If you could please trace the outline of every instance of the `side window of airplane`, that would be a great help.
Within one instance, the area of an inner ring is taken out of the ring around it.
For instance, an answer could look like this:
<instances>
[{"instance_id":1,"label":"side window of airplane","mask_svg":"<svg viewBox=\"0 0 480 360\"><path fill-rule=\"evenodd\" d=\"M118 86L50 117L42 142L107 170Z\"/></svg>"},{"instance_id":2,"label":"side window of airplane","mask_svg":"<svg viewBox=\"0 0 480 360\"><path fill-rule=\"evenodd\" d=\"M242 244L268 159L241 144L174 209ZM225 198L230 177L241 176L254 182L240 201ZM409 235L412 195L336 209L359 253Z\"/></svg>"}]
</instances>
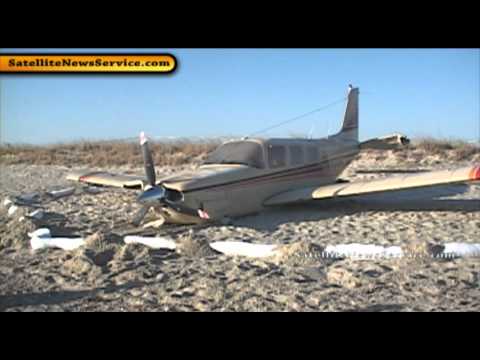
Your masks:
<instances>
[{"instance_id":1,"label":"side window of airplane","mask_svg":"<svg viewBox=\"0 0 480 360\"><path fill-rule=\"evenodd\" d=\"M317 146L307 146L306 152L307 158L307 163L314 163L319 161L319 152Z\"/></svg>"},{"instance_id":2,"label":"side window of airplane","mask_svg":"<svg viewBox=\"0 0 480 360\"><path fill-rule=\"evenodd\" d=\"M275 168L284 167L286 164L286 150L284 146L281 146L269 145L268 150L269 160L269 164L271 168Z\"/></svg>"},{"instance_id":3,"label":"side window of airplane","mask_svg":"<svg viewBox=\"0 0 480 360\"><path fill-rule=\"evenodd\" d=\"M300 165L304 163L304 154L303 147L299 145L291 145L293 146L289 146L290 156L290 165Z\"/></svg>"}]
</instances>

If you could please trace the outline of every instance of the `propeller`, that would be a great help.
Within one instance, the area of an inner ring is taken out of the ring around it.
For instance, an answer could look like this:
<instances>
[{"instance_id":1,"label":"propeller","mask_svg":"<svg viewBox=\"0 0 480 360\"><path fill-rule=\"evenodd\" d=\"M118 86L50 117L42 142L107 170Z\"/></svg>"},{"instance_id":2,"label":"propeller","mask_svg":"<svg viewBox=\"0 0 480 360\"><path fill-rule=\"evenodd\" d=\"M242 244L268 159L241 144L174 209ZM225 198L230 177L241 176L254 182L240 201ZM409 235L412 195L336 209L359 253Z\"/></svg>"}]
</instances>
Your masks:
<instances>
[{"instance_id":1,"label":"propeller","mask_svg":"<svg viewBox=\"0 0 480 360\"><path fill-rule=\"evenodd\" d=\"M154 164L151 152L150 151L147 138L144 132L140 132L140 144L144 163L144 167L147 180L147 184L144 191L137 197L137 201L143 205L133 218L132 222L135 226L139 225L152 206L156 203L160 202L165 196L165 188L156 185L156 176Z\"/></svg>"},{"instance_id":2,"label":"propeller","mask_svg":"<svg viewBox=\"0 0 480 360\"><path fill-rule=\"evenodd\" d=\"M164 204L176 211L193 216L199 216L203 218L208 218L208 214L201 209L197 210L169 200L167 194L168 190L163 187L156 184L156 174L153 159L148 144L148 140L144 132L140 132L140 144L144 161L144 166L148 184L145 186L145 190L138 196L137 201L143 205L140 210L136 213L132 222L134 225L138 226L152 206L160 204Z\"/></svg>"},{"instance_id":3,"label":"propeller","mask_svg":"<svg viewBox=\"0 0 480 360\"><path fill-rule=\"evenodd\" d=\"M154 165L153 160L148 144L148 140L144 132L140 132L140 143L142 151L142 153L144 161L145 172L147 177L148 184L153 188L156 184L156 177Z\"/></svg>"}]
</instances>

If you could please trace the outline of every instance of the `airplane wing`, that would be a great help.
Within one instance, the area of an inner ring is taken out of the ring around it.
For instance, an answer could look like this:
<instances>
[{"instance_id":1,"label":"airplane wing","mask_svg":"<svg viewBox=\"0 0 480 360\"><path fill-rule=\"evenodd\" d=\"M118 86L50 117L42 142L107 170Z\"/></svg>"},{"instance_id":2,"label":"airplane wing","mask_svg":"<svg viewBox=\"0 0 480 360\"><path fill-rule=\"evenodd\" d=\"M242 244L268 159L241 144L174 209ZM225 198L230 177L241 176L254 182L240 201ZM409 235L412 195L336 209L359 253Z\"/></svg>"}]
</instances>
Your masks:
<instances>
[{"instance_id":1,"label":"airplane wing","mask_svg":"<svg viewBox=\"0 0 480 360\"><path fill-rule=\"evenodd\" d=\"M394 176L380 179L354 182L350 183L341 183L330 185L292 190L278 194L266 200L264 205L269 206L300 202L316 199L324 199L359 195L416 188L436 186L455 183L462 183L480 180L480 166L474 167L465 167L449 170L444 170L398 176Z\"/></svg>"},{"instance_id":2,"label":"airplane wing","mask_svg":"<svg viewBox=\"0 0 480 360\"><path fill-rule=\"evenodd\" d=\"M76 171L78 172L73 172L67 175L67 180L76 181L94 185L110 186L114 187L131 188L143 188L143 184L146 182L146 178L141 176L121 174L116 174L103 171L94 171L96 172L88 171Z\"/></svg>"}]
</instances>

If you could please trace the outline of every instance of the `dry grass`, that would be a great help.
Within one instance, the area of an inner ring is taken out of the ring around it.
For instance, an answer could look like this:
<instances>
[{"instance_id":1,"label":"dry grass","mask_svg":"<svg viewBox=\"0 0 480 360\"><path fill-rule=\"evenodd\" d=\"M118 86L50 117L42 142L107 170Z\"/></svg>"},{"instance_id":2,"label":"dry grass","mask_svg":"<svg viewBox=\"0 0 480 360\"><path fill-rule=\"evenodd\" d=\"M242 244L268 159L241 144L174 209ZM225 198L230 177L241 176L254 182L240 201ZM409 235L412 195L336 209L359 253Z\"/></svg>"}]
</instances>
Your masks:
<instances>
[{"instance_id":1,"label":"dry grass","mask_svg":"<svg viewBox=\"0 0 480 360\"><path fill-rule=\"evenodd\" d=\"M105 167L110 166L128 166L135 167L142 166L143 162L139 143L118 141L84 141L80 142L42 146L24 145L0 145L0 164L26 164L76 166ZM150 145L156 166L172 166L202 162L208 153L212 151L219 145L220 140L213 140L200 142L181 140L173 142L151 142ZM404 149L394 150L396 156L401 158L422 157L426 155L445 155L446 158L457 161L474 159L480 157L480 146L458 140L450 140L430 138L419 138L413 140L411 145ZM382 152L378 154L380 160L388 155ZM423 154L417 152L421 149Z\"/></svg>"},{"instance_id":2,"label":"dry grass","mask_svg":"<svg viewBox=\"0 0 480 360\"><path fill-rule=\"evenodd\" d=\"M0 164L24 164L78 166L86 165L91 166L130 166L134 167L143 165L141 150L137 143L116 141L84 141L72 143L41 146L25 145L0 145ZM218 141L214 140L208 142L201 142L180 141L169 143L149 142L155 163L160 166L167 165L179 165L200 162L218 145Z\"/></svg>"},{"instance_id":3,"label":"dry grass","mask_svg":"<svg viewBox=\"0 0 480 360\"><path fill-rule=\"evenodd\" d=\"M412 147L414 148L423 150L425 153L433 155L447 155L451 159L457 161L467 160L472 158L476 155L480 154L480 147L478 144L474 144L459 140L427 138L418 138L413 141Z\"/></svg>"}]
</instances>

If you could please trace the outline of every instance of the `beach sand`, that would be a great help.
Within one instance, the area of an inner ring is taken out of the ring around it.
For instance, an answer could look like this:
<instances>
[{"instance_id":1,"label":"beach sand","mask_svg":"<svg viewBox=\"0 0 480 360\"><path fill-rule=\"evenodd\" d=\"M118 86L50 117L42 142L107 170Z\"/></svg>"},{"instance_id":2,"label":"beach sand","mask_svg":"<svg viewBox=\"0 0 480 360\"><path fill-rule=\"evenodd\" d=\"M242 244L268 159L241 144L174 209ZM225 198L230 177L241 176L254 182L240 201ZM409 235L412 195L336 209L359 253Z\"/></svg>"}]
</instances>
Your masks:
<instances>
[{"instance_id":1,"label":"beach sand","mask_svg":"<svg viewBox=\"0 0 480 360\"><path fill-rule=\"evenodd\" d=\"M134 201L139 191L108 188L101 188L97 193L82 185L65 180L66 174L76 168L54 165L0 165L0 200L17 195L75 186L75 194L57 200L43 199L41 205L45 213L41 220L19 219L34 208L20 207L13 216L8 216L6 206L0 205L0 311L480 311L480 258L439 259L417 258L364 260L342 259L325 259L309 256L309 252L327 245L354 243L400 246L411 249L421 249L428 245L450 242L480 243L480 184L459 185L337 200L327 200L266 210L261 213L233 220L230 225L188 226L167 225L157 229L134 228L129 222L140 206ZM471 165L478 157L459 162L437 155L402 156L398 152L368 152L358 157L341 177L352 181L393 175L371 171L384 168L435 169ZM219 254L207 247L210 241L234 241L268 244L296 244L277 259L252 259ZM72 251L45 249L34 252L30 249L28 232L40 227L49 227L53 236L90 237L89 245ZM127 234L173 237L180 245L178 251L153 250L141 245L125 245L122 238ZM143 173L142 168L115 167L109 171ZM158 173L172 173L177 167L157 168Z\"/></svg>"}]
</instances>

